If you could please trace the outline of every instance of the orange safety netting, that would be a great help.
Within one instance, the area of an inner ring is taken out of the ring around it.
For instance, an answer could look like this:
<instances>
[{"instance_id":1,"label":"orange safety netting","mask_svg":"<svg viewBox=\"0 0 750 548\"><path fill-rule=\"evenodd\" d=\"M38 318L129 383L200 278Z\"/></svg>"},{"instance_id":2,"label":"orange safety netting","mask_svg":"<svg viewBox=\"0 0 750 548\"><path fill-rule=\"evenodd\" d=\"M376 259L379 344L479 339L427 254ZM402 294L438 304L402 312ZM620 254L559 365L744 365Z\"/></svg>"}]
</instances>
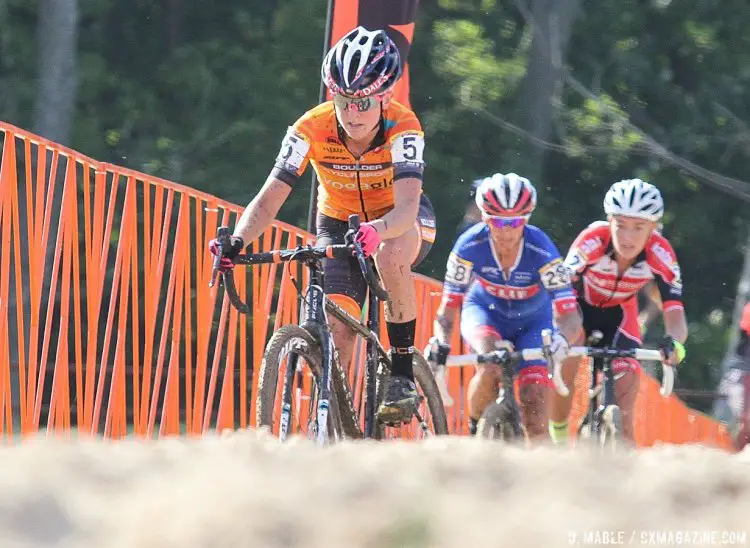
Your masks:
<instances>
[{"instance_id":1,"label":"orange safety netting","mask_svg":"<svg viewBox=\"0 0 750 548\"><path fill-rule=\"evenodd\" d=\"M213 429L233 429L254 426L256 377L252 367L259 364L270 333L299 317L299 301L289 273L303 282L307 273L300 267L271 264L246 269L236 276L238 291L249 303L253 314L244 317L231 307L220 288L208 289L212 260L205 247L220 225L233 226L242 208L193 189L93 159L1 122L2 156L0 180L0 429L8 437L45 430L69 436L72 431L118 438L130 433L145 437L174 434L198 435ZM637 404L636 435L638 444L699 442L729 449L733 445L724 425L687 407L675 397L662 399L655 381L644 374ZM418 313L416 347L426 345L440 299L441 283L417 274ZM447 381L455 404L447 409L450 431L464 435L467 422L466 391L472 369L451 370ZM277 221L251 247L252 252L291 247L311 241L309 233ZM361 347L348 371L358 406L362 401ZM582 370L577 382L578 392L571 428L576 426L584 410L588 374ZM462 351L459 335L454 333L454 350ZM405 427L399 434L408 437L416 431Z\"/></svg>"}]
</instances>

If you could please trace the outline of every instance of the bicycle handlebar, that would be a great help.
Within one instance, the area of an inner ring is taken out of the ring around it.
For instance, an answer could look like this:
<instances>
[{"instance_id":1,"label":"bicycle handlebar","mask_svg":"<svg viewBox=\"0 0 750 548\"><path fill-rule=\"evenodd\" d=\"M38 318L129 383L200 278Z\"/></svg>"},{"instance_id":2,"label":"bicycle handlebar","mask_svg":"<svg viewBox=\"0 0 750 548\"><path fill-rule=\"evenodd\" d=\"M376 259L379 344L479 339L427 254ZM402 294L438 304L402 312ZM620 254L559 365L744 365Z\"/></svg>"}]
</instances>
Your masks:
<instances>
[{"instance_id":1,"label":"bicycle handlebar","mask_svg":"<svg viewBox=\"0 0 750 548\"><path fill-rule=\"evenodd\" d=\"M381 285L372 267L371 262L365 257L360 244L354 241L352 236L346 235L350 243L316 247L310 246L259 253L238 255L232 259L233 264L251 265L297 261L303 262L327 258L343 259L355 256L358 260L361 271L370 289L378 299L384 301L388 300L388 294ZM230 270L222 274L226 291L231 304L241 313L248 314L250 309L237 293L233 272ZM231 246L230 237L230 231L228 227L219 227L217 231L217 241L224 251ZM221 256L214 256L212 276L208 287L213 287L219 267ZM349 220L350 232L359 229L359 215L350 215Z\"/></svg>"},{"instance_id":2,"label":"bicycle handlebar","mask_svg":"<svg viewBox=\"0 0 750 548\"><path fill-rule=\"evenodd\" d=\"M553 364L553 370L551 376L555 390L564 397L569 395L569 390L562 379L561 370L561 364L551 358L549 347L551 340L551 331L547 329L542 331L543 347L539 348L526 349L519 351L498 350L482 354L469 354L447 357L446 367L456 367L491 363L500 365L508 361L522 361L543 360ZM641 361L658 361L662 363L663 376L660 390L660 394L664 397L668 397L672 392L674 384L674 371L672 366L664 363L661 351L653 349L626 349L598 348L587 346L574 346L569 349L568 355L572 357L611 358L631 358Z\"/></svg>"}]
</instances>

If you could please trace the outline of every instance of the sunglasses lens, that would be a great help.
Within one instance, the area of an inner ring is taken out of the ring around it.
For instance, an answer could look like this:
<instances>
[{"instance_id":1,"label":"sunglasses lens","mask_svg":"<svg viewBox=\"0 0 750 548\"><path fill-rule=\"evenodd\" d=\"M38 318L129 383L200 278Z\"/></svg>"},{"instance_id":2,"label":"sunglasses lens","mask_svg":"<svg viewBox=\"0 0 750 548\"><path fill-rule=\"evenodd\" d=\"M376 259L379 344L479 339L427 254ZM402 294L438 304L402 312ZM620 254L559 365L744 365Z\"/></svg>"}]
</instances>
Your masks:
<instances>
[{"instance_id":1,"label":"sunglasses lens","mask_svg":"<svg viewBox=\"0 0 750 548\"><path fill-rule=\"evenodd\" d=\"M371 109L375 104L375 99L371 97L357 98L352 98L341 95L337 95L333 98L335 103L338 108L344 111L361 112L365 112Z\"/></svg>"},{"instance_id":2,"label":"sunglasses lens","mask_svg":"<svg viewBox=\"0 0 750 548\"><path fill-rule=\"evenodd\" d=\"M504 217L492 217L488 219L492 226L496 228L517 228L523 225L526 219L522 217L502 218Z\"/></svg>"}]
</instances>

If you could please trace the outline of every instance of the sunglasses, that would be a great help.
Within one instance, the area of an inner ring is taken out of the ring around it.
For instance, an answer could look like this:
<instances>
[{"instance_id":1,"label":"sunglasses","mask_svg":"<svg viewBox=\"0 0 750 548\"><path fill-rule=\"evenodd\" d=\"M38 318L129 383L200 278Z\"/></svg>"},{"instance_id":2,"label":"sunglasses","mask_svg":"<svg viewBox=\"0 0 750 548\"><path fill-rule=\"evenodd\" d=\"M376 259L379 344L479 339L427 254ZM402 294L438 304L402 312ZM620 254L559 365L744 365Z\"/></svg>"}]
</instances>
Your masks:
<instances>
[{"instance_id":1,"label":"sunglasses","mask_svg":"<svg viewBox=\"0 0 750 548\"><path fill-rule=\"evenodd\" d=\"M356 112L367 112L376 106L382 99L382 95L358 98L350 97L340 94L336 94L333 98L336 108L345 112L351 111Z\"/></svg>"},{"instance_id":2,"label":"sunglasses","mask_svg":"<svg viewBox=\"0 0 750 548\"><path fill-rule=\"evenodd\" d=\"M517 228L524 225L528 220L528 216L514 217L485 216L483 221L495 228L501 229L504 228Z\"/></svg>"}]
</instances>

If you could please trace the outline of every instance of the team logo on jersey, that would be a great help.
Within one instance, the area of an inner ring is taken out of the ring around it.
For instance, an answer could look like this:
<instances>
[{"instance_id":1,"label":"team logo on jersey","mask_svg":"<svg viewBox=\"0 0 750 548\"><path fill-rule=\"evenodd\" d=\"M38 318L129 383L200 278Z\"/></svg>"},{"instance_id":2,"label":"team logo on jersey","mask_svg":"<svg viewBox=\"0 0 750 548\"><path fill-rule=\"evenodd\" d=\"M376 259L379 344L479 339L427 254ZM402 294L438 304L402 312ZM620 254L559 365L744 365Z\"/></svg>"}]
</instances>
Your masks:
<instances>
[{"instance_id":1,"label":"team logo on jersey","mask_svg":"<svg viewBox=\"0 0 750 548\"><path fill-rule=\"evenodd\" d=\"M379 171L389 167L382 164L361 164L357 165L345 164L336 164L334 163L328 166L335 170L346 171Z\"/></svg>"},{"instance_id":2,"label":"team logo on jersey","mask_svg":"<svg viewBox=\"0 0 750 548\"><path fill-rule=\"evenodd\" d=\"M501 284L496 284L488 281L482 278L478 278L483 289L489 294L500 299L515 300L526 300L538 294L540 290L539 284L523 287L519 287Z\"/></svg>"},{"instance_id":3,"label":"team logo on jersey","mask_svg":"<svg viewBox=\"0 0 750 548\"><path fill-rule=\"evenodd\" d=\"M681 273L680 268L673 254L669 250L662 246L660 242L655 242L651 247L652 251L669 270L673 274L673 279L669 283L677 287L681 288L682 284L681 281Z\"/></svg>"},{"instance_id":4,"label":"team logo on jersey","mask_svg":"<svg viewBox=\"0 0 750 548\"><path fill-rule=\"evenodd\" d=\"M494 276L498 276L500 271L498 267L492 266L484 266L480 268L480 273L485 274L490 274Z\"/></svg>"},{"instance_id":5,"label":"team logo on jersey","mask_svg":"<svg viewBox=\"0 0 750 548\"><path fill-rule=\"evenodd\" d=\"M665 265L670 266L674 264L675 262L673 255L657 241L651 246L651 250Z\"/></svg>"},{"instance_id":6,"label":"team logo on jersey","mask_svg":"<svg viewBox=\"0 0 750 548\"><path fill-rule=\"evenodd\" d=\"M635 292L641 289L649 280L648 278L632 281L610 277L605 277L599 276L600 272L601 271L592 269L588 273L588 280L595 286L602 289L613 290L617 289L620 292Z\"/></svg>"},{"instance_id":7,"label":"team logo on jersey","mask_svg":"<svg viewBox=\"0 0 750 548\"><path fill-rule=\"evenodd\" d=\"M589 256L595 251L602 245L602 241L600 237L594 237L592 238L586 238L578 247L585 257Z\"/></svg>"}]
</instances>

